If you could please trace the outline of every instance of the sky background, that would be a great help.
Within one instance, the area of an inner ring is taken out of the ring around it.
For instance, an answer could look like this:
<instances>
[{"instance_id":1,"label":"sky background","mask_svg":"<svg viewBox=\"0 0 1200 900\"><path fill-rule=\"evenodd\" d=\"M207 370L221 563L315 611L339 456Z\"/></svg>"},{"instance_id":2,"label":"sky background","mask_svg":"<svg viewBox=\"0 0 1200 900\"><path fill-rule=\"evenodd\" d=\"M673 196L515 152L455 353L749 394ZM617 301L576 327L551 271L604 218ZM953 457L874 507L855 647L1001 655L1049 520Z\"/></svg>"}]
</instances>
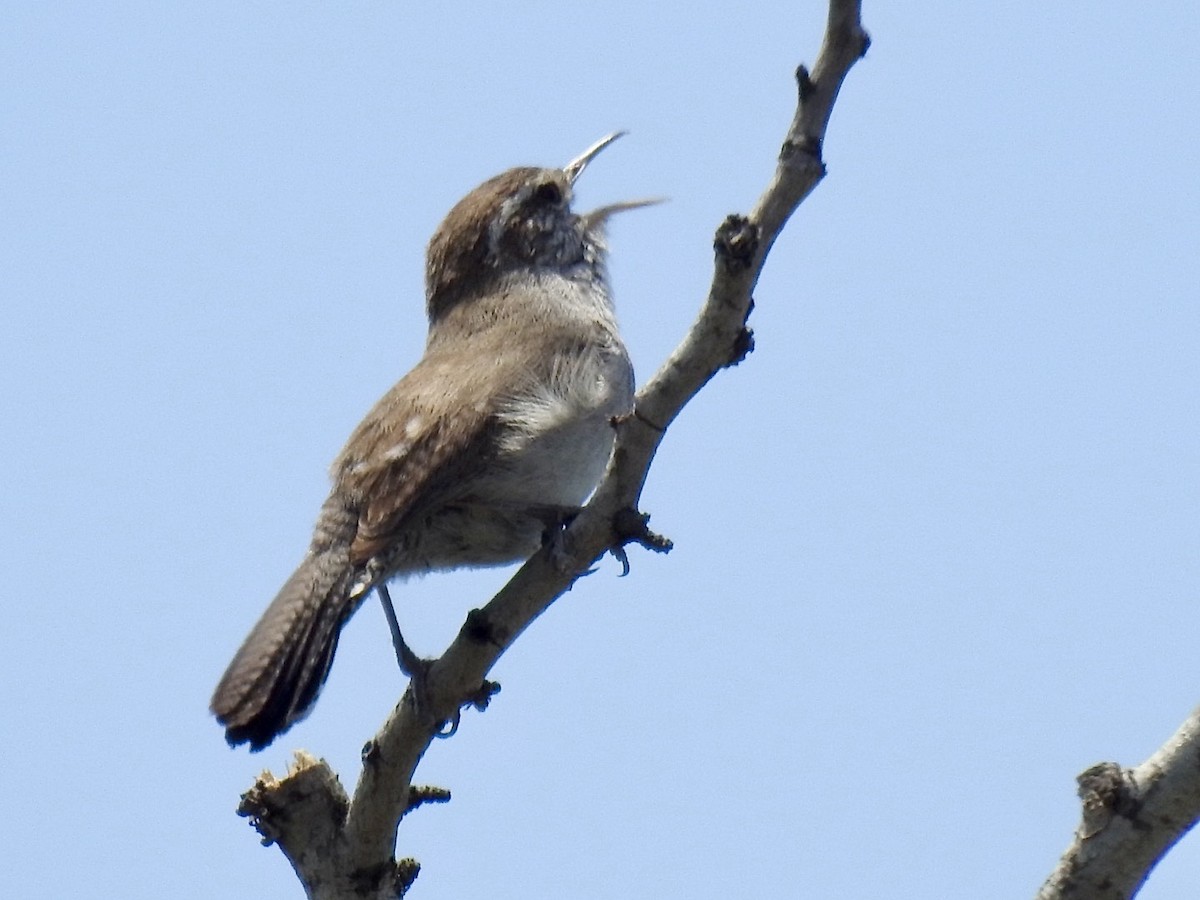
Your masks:
<instances>
[{"instance_id":1,"label":"sky background","mask_svg":"<svg viewBox=\"0 0 1200 900\"><path fill-rule=\"evenodd\" d=\"M634 551L629 578L610 559L538 621L494 670L504 693L428 754L418 780L451 788L454 799L404 821L397 850L422 862L415 898L1030 897L1051 870L1080 818L1074 776L1100 760L1141 763L1200 702L1200 428L1200 132L1196 112L1200 20L1193 3L937 3L866 5L873 47L846 82L825 143L829 174L776 245L756 294L756 353L709 385L671 428L649 478L643 506L677 546L666 558ZM8 897L298 897L290 866L233 813L241 793L264 766L280 774L296 747L324 757L353 785L360 751L403 690L377 603L351 621L316 712L261 755L229 750L206 709L212 688L241 639L304 552L334 454L373 401L417 360L424 342L422 263L425 242L449 207L478 182L514 164L562 164L608 130L630 129L581 179L581 206L666 194L671 203L619 217L612 230L614 286L625 336L644 379L690 326L711 278L711 233L727 213L748 210L765 184L795 105L794 66L814 62L825 20L821 2L730 4L692 1L652 4L12 3L0 33L0 325L3 604L0 895ZM392 591L407 635L422 653L437 654L508 571L435 575ZM1200 839L1190 837L1152 875L1144 900L1196 896Z\"/></svg>"}]
</instances>

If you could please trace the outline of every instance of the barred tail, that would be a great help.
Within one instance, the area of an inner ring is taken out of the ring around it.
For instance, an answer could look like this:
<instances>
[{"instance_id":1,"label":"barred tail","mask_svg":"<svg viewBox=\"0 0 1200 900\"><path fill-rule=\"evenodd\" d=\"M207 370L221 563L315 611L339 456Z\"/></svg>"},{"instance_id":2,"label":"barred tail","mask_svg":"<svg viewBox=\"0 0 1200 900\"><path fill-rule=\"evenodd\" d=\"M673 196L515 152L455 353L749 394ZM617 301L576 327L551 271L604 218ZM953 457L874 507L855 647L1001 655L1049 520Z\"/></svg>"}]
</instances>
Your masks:
<instances>
[{"instance_id":1,"label":"barred tail","mask_svg":"<svg viewBox=\"0 0 1200 900\"><path fill-rule=\"evenodd\" d=\"M226 731L226 740L233 746L248 742L251 750L261 750L310 711L329 672L342 627L361 602L366 592L357 591L351 596L357 569L349 562L348 511L337 509L332 499L323 510L311 550L296 571L292 574L240 647L215 690L209 707Z\"/></svg>"}]
</instances>

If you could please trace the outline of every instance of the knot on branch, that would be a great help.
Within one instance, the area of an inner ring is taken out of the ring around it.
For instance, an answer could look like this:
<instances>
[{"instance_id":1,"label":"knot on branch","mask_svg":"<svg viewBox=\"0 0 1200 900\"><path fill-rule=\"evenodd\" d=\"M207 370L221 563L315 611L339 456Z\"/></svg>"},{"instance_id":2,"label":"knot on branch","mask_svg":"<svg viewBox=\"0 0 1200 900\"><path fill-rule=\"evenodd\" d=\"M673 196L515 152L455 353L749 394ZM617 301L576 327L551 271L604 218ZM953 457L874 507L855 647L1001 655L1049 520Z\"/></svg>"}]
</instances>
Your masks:
<instances>
[{"instance_id":1,"label":"knot on branch","mask_svg":"<svg viewBox=\"0 0 1200 900\"><path fill-rule=\"evenodd\" d=\"M737 214L730 214L717 230L714 241L714 247L718 261L728 273L734 275L742 273L750 269L759 245L759 227L747 217Z\"/></svg>"},{"instance_id":2,"label":"knot on branch","mask_svg":"<svg viewBox=\"0 0 1200 900\"><path fill-rule=\"evenodd\" d=\"M755 348L753 330L748 327L744 326L734 339L729 359L725 363L726 367L732 367L741 363Z\"/></svg>"},{"instance_id":3,"label":"knot on branch","mask_svg":"<svg viewBox=\"0 0 1200 900\"><path fill-rule=\"evenodd\" d=\"M1116 815L1129 819L1135 818L1141 805L1137 795L1137 786L1132 773L1111 762L1096 765L1084 771L1077 778L1078 794L1082 801L1083 811L1081 837L1086 840L1104 830Z\"/></svg>"},{"instance_id":4,"label":"knot on branch","mask_svg":"<svg viewBox=\"0 0 1200 900\"><path fill-rule=\"evenodd\" d=\"M822 139L815 135L790 135L782 144L779 155L780 163L791 167L808 170L808 177L818 180L822 179L828 173L822 158Z\"/></svg>"},{"instance_id":5,"label":"knot on branch","mask_svg":"<svg viewBox=\"0 0 1200 900\"><path fill-rule=\"evenodd\" d=\"M495 647L503 649L504 643L496 633L494 625L483 609L475 608L469 611L461 631L462 635L473 642L481 644L489 644Z\"/></svg>"},{"instance_id":6,"label":"knot on branch","mask_svg":"<svg viewBox=\"0 0 1200 900\"><path fill-rule=\"evenodd\" d=\"M365 742L360 752L360 759L364 767L377 765L382 759L382 753L379 744L374 737Z\"/></svg>"},{"instance_id":7,"label":"knot on branch","mask_svg":"<svg viewBox=\"0 0 1200 900\"><path fill-rule=\"evenodd\" d=\"M724 363L725 367L731 367L740 364L755 349L754 334L752 329L743 324L743 326L734 338L728 360ZM754 309L755 303L752 296L748 302L743 322L747 322Z\"/></svg>"},{"instance_id":8,"label":"knot on branch","mask_svg":"<svg viewBox=\"0 0 1200 900\"><path fill-rule=\"evenodd\" d=\"M814 170L812 174L822 178L826 174L822 158L823 148L821 134L802 134L790 133L783 143L779 153L779 162L794 165L811 166ZM799 103L801 110L816 97L818 84L813 80L807 67L800 63L795 72ZM802 113L796 121L798 126L804 118Z\"/></svg>"}]
</instances>

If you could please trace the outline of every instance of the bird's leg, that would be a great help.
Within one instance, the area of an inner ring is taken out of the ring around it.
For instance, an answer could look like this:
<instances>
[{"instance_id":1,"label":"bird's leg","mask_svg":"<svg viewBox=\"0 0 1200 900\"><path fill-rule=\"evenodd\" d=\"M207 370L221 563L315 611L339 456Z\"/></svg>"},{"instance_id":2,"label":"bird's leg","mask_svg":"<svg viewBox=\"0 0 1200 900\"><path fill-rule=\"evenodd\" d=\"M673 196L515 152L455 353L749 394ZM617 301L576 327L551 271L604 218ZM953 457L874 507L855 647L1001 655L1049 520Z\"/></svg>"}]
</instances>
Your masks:
<instances>
[{"instance_id":1,"label":"bird's leg","mask_svg":"<svg viewBox=\"0 0 1200 900\"><path fill-rule=\"evenodd\" d=\"M417 656L407 644L402 635L392 601L389 592L385 583L381 582L375 586L388 623L398 664L402 673L412 680L424 674L428 667L427 661Z\"/></svg>"},{"instance_id":2,"label":"bird's leg","mask_svg":"<svg viewBox=\"0 0 1200 900\"><path fill-rule=\"evenodd\" d=\"M427 677L432 661L419 657L408 645L402 635L392 601L385 582L381 581L375 585L389 627L398 665L402 673L409 678L412 686L415 710L420 719L430 711ZM438 722L439 732L444 723Z\"/></svg>"}]
</instances>

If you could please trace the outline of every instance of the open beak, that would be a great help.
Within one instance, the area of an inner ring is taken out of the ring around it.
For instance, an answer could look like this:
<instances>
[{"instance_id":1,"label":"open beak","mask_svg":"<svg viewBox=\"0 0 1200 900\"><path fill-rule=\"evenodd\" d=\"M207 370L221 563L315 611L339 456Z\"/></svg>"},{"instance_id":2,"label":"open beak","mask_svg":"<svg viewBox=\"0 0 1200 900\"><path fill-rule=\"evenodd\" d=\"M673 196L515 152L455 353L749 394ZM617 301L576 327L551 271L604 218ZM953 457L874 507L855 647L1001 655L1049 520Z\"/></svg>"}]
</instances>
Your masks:
<instances>
[{"instance_id":1,"label":"open beak","mask_svg":"<svg viewBox=\"0 0 1200 900\"><path fill-rule=\"evenodd\" d=\"M627 132L622 130L614 132L598 140L563 168L564 174L572 185L588 165L600 152ZM604 206L580 216L588 229L602 225L606 220L615 213L665 202L665 198L650 198L638 200L618 202Z\"/></svg>"}]
</instances>

